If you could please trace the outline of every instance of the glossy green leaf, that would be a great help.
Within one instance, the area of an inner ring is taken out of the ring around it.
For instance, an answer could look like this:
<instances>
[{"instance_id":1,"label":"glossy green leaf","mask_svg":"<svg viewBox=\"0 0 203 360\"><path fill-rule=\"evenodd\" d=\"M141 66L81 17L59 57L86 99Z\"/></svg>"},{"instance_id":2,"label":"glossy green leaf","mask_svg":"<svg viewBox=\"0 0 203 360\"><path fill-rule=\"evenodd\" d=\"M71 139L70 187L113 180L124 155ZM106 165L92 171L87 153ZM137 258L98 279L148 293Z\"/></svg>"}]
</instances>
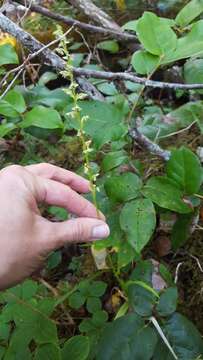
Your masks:
<instances>
[{"instance_id":1,"label":"glossy green leaf","mask_svg":"<svg viewBox=\"0 0 203 360\"><path fill-rule=\"evenodd\" d=\"M157 298L153 293L154 292L150 291L146 288L135 283L136 284L131 284L129 285L127 290L129 302L130 305L135 312L141 316L145 316L150 317L152 314L153 309L155 306Z\"/></svg>"},{"instance_id":2,"label":"glossy green leaf","mask_svg":"<svg viewBox=\"0 0 203 360\"><path fill-rule=\"evenodd\" d=\"M173 314L176 310L178 297L177 288L173 287L171 287L167 289L161 294L158 305L157 305L156 309L159 315L164 317Z\"/></svg>"},{"instance_id":3,"label":"glossy green leaf","mask_svg":"<svg viewBox=\"0 0 203 360\"><path fill-rule=\"evenodd\" d=\"M123 25L122 28L124 30L132 31L136 32L137 30L137 28L138 20L134 20L130 21Z\"/></svg>"},{"instance_id":4,"label":"glossy green leaf","mask_svg":"<svg viewBox=\"0 0 203 360\"><path fill-rule=\"evenodd\" d=\"M127 236L127 240L132 246L139 254L144 247L149 241L155 228L156 224L156 219L155 210L152 202L148 199L137 199L126 204L123 208L120 215L120 222L121 228L125 231Z\"/></svg>"},{"instance_id":5,"label":"glossy green leaf","mask_svg":"<svg viewBox=\"0 0 203 360\"><path fill-rule=\"evenodd\" d=\"M120 202L120 203L131 200L135 198L139 195L140 190L142 186L142 182L140 178L135 174L128 172L118 176L112 176L105 181L104 187L108 197L114 202Z\"/></svg>"},{"instance_id":6,"label":"glossy green leaf","mask_svg":"<svg viewBox=\"0 0 203 360\"><path fill-rule=\"evenodd\" d=\"M104 156L102 163L102 169L105 173L106 172L113 169L126 162L127 158L128 160L127 154L125 151L121 150L120 151L110 152Z\"/></svg>"},{"instance_id":7,"label":"glossy green leaf","mask_svg":"<svg viewBox=\"0 0 203 360\"><path fill-rule=\"evenodd\" d=\"M178 26L184 27L190 23L196 18L203 12L203 1L201 0L191 0L193 1L189 1L181 10L176 17L175 21Z\"/></svg>"},{"instance_id":8,"label":"glossy green leaf","mask_svg":"<svg viewBox=\"0 0 203 360\"><path fill-rule=\"evenodd\" d=\"M12 123L8 122L10 123L7 123L0 125L0 138L3 138L4 137L16 128L16 126Z\"/></svg>"},{"instance_id":9,"label":"glossy green leaf","mask_svg":"<svg viewBox=\"0 0 203 360\"><path fill-rule=\"evenodd\" d=\"M25 112L26 108L25 100L24 99L21 93L15 90L12 90L8 92L4 98L4 100L11 104L14 109L19 113L21 113Z\"/></svg>"},{"instance_id":10,"label":"glossy green leaf","mask_svg":"<svg viewBox=\"0 0 203 360\"><path fill-rule=\"evenodd\" d=\"M32 109L32 110L27 113L26 114L24 119L20 124L22 128L27 128L32 126L37 127L44 129L56 129L61 128L63 127L63 123L59 114L56 110L42 106L37 106Z\"/></svg>"},{"instance_id":11,"label":"glossy green leaf","mask_svg":"<svg viewBox=\"0 0 203 360\"><path fill-rule=\"evenodd\" d=\"M35 353L34 360L61 360L61 353L60 348L55 345L56 344L49 343L48 344L44 344L38 347L37 348Z\"/></svg>"},{"instance_id":12,"label":"glossy green leaf","mask_svg":"<svg viewBox=\"0 0 203 360\"><path fill-rule=\"evenodd\" d=\"M201 164L198 158L192 151L187 148L183 146L181 148L173 151L169 160L167 164L166 170L168 178L172 179L184 193L189 195L198 192L201 184Z\"/></svg>"},{"instance_id":13,"label":"glossy green leaf","mask_svg":"<svg viewBox=\"0 0 203 360\"><path fill-rule=\"evenodd\" d=\"M203 20L200 20L192 25L190 30L186 35L181 38L178 39L176 49L174 50L169 51L163 59L162 62L163 65L193 56L193 57L197 56L201 56L203 53L203 44L202 40L203 32Z\"/></svg>"},{"instance_id":14,"label":"glossy green leaf","mask_svg":"<svg viewBox=\"0 0 203 360\"><path fill-rule=\"evenodd\" d=\"M111 96L119 94L118 93L118 89L117 91L116 87L113 82L102 82L102 83L97 85L98 90L104 94L107 95Z\"/></svg>"},{"instance_id":15,"label":"glossy green leaf","mask_svg":"<svg viewBox=\"0 0 203 360\"><path fill-rule=\"evenodd\" d=\"M136 72L143 75L148 74L148 75L152 73L155 70L159 63L159 57L148 52L143 50L139 50L135 52L132 57L131 63L133 67Z\"/></svg>"},{"instance_id":16,"label":"glossy green leaf","mask_svg":"<svg viewBox=\"0 0 203 360\"><path fill-rule=\"evenodd\" d=\"M154 329L150 328L149 326L145 326L144 321L142 318L135 314L130 314L121 317L113 322L107 324L100 338L96 360L111 360L115 359L120 360L130 360L134 359L145 360L151 360L157 341L157 335Z\"/></svg>"},{"instance_id":17,"label":"glossy green leaf","mask_svg":"<svg viewBox=\"0 0 203 360\"><path fill-rule=\"evenodd\" d=\"M203 353L203 341L198 331L192 323L187 319L183 316L175 312L169 319L166 323L163 329L165 334L175 353L179 360L189 360L198 359ZM161 344L163 345L157 349L157 353L154 360L166 360L164 359L170 360L174 358L169 355L169 351L165 349L165 345ZM161 348L164 347L165 351L164 357L160 356L162 353Z\"/></svg>"},{"instance_id":18,"label":"glossy green leaf","mask_svg":"<svg viewBox=\"0 0 203 360\"><path fill-rule=\"evenodd\" d=\"M177 186L174 182L166 177L156 176L158 177L153 177L149 179L143 190L143 194L148 198L156 204L163 208L180 213L188 213L192 211L192 210L183 200L183 193Z\"/></svg>"},{"instance_id":19,"label":"glossy green leaf","mask_svg":"<svg viewBox=\"0 0 203 360\"><path fill-rule=\"evenodd\" d=\"M83 336L79 335L71 338L67 341L65 343L62 349L62 360L85 360L88 358L89 350L89 340L87 336Z\"/></svg>"},{"instance_id":20,"label":"glossy green leaf","mask_svg":"<svg viewBox=\"0 0 203 360\"><path fill-rule=\"evenodd\" d=\"M19 116L19 114L16 110L11 104L4 100L0 100L0 114L6 116L4 117L9 117L14 118Z\"/></svg>"},{"instance_id":21,"label":"glossy green leaf","mask_svg":"<svg viewBox=\"0 0 203 360\"><path fill-rule=\"evenodd\" d=\"M57 110L63 110L65 106L71 102L71 100L69 96L61 89L60 88L52 90L48 89L47 87L43 85L37 84L37 85L31 88L17 87L17 89L21 92L24 97L27 104L31 107L33 107L37 105L43 105L49 107L54 108Z\"/></svg>"},{"instance_id":22,"label":"glossy green leaf","mask_svg":"<svg viewBox=\"0 0 203 360\"><path fill-rule=\"evenodd\" d=\"M175 50L177 43L177 38L175 33L168 24L167 22L162 21L162 19L158 17L154 14L150 12L145 12L142 17L138 22L137 27L137 35L144 48L153 55L164 56L170 51Z\"/></svg>"},{"instance_id":23,"label":"glossy green leaf","mask_svg":"<svg viewBox=\"0 0 203 360\"><path fill-rule=\"evenodd\" d=\"M103 41L97 44L97 48L100 49L107 51L113 54L118 52L119 50L119 46L117 42L118 41L110 40L105 40L107 41Z\"/></svg>"},{"instance_id":24,"label":"glossy green leaf","mask_svg":"<svg viewBox=\"0 0 203 360\"><path fill-rule=\"evenodd\" d=\"M10 44L3 44L5 45L0 45L0 66L8 64L18 64L19 62L18 57L13 46Z\"/></svg>"}]
</instances>

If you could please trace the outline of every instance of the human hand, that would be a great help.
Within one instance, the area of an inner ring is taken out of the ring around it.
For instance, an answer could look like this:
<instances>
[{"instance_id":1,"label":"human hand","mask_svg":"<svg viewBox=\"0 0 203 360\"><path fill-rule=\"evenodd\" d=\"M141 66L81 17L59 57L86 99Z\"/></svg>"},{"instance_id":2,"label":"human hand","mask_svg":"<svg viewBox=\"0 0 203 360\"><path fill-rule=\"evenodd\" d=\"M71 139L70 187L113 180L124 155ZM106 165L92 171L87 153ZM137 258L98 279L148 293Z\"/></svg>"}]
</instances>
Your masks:
<instances>
[{"instance_id":1,"label":"human hand","mask_svg":"<svg viewBox=\"0 0 203 360\"><path fill-rule=\"evenodd\" d=\"M101 220L97 218L97 212L94 206L87 200L77 193L85 193L89 191L89 182L81 177L71 172L49 164L38 164L24 167L16 165L9 166L0 171L0 197L1 201L0 206L0 289L6 288L20 282L31 274L42 265L43 261L51 251L61 247L67 243L86 241L92 241L97 239L106 238L109 234L109 229L102 214L101 215ZM80 218L74 219L59 223L53 223L42 217L38 208L38 203L44 203L63 207Z\"/></svg>"}]
</instances>

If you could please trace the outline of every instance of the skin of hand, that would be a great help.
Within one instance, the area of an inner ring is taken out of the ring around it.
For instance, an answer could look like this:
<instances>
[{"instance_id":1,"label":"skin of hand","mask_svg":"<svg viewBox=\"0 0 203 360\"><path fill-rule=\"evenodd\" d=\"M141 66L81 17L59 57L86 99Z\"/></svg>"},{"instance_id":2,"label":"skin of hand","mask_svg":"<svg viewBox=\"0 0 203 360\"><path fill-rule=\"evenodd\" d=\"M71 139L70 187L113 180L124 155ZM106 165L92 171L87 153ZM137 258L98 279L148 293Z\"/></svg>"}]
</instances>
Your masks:
<instances>
[{"instance_id":1,"label":"skin of hand","mask_svg":"<svg viewBox=\"0 0 203 360\"><path fill-rule=\"evenodd\" d=\"M0 289L4 289L19 283L39 268L49 253L54 250L59 248L68 243L85 241L86 242L108 237L109 233L109 228L105 221L104 215L101 212L99 220L95 206L79 194L89 192L89 182L83 178L67 170L48 164L41 164L26 166L12 165L7 167L0 171L0 197L1 201L0 210ZM57 223L51 222L41 216L38 206L41 203L63 207L69 211L69 212L78 216L77 218Z\"/></svg>"}]
</instances>

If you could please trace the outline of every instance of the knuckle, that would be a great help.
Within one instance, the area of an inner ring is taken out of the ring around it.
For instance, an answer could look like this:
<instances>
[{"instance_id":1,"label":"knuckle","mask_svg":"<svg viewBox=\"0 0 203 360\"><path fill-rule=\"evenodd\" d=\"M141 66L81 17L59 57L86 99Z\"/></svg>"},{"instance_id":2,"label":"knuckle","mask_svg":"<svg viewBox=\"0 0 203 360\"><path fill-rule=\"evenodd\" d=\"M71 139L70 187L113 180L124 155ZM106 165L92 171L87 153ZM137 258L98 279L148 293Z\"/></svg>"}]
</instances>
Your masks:
<instances>
[{"instance_id":1,"label":"knuckle","mask_svg":"<svg viewBox=\"0 0 203 360\"><path fill-rule=\"evenodd\" d=\"M87 228L84 223L85 222L79 221L78 220L77 225L76 223L74 227L73 225L73 234L72 232L73 241L82 241L87 240L89 234L88 233Z\"/></svg>"}]
</instances>

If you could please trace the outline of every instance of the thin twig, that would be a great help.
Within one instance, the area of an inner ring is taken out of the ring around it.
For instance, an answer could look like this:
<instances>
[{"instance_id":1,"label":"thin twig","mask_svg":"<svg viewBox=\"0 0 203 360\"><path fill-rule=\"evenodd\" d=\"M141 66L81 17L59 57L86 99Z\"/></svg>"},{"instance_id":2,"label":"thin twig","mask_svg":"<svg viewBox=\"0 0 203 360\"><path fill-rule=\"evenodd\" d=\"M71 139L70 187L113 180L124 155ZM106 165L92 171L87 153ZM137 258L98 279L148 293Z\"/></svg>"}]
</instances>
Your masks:
<instances>
[{"instance_id":1,"label":"thin twig","mask_svg":"<svg viewBox=\"0 0 203 360\"><path fill-rule=\"evenodd\" d=\"M59 296L58 290L48 283L45 279L41 278L37 279L53 294L55 298L58 298ZM76 324L75 323L73 319L65 307L63 303L61 303L60 306L63 312L67 318L68 322L68 324L72 325Z\"/></svg>"},{"instance_id":2,"label":"thin twig","mask_svg":"<svg viewBox=\"0 0 203 360\"><path fill-rule=\"evenodd\" d=\"M203 269L201 264L198 258L195 256L191 254L188 255L196 261L199 268L202 273L203 273Z\"/></svg>"},{"instance_id":3,"label":"thin twig","mask_svg":"<svg viewBox=\"0 0 203 360\"><path fill-rule=\"evenodd\" d=\"M54 13L47 9L41 6L30 4L29 7L32 11L40 14L47 17L63 23L69 25L76 27L94 34L96 33L104 35L109 35L120 41L127 42L132 42L136 43L137 39L135 35L127 33L128 32L123 32L108 28L106 28L89 24L71 18L57 13ZM16 2L24 5L24 1L22 0L16 0Z\"/></svg>"},{"instance_id":4,"label":"thin twig","mask_svg":"<svg viewBox=\"0 0 203 360\"><path fill-rule=\"evenodd\" d=\"M172 136L177 135L184 132L189 130L193 125L197 123L197 120L194 120L191 124L187 126L187 127L175 132L173 132L169 134L162 136L159 137L159 139L162 139L167 138Z\"/></svg>"}]
</instances>

